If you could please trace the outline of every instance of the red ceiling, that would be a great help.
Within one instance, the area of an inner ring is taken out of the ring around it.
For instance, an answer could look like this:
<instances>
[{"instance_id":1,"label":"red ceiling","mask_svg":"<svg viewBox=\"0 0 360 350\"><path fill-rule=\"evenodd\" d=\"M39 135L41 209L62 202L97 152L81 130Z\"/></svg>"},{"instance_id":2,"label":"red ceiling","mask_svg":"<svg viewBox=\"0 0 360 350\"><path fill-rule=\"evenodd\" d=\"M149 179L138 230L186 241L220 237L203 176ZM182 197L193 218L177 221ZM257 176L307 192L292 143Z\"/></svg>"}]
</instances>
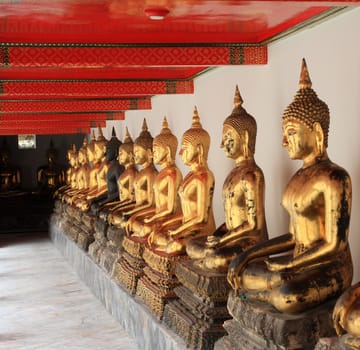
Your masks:
<instances>
[{"instance_id":1,"label":"red ceiling","mask_svg":"<svg viewBox=\"0 0 360 350\"><path fill-rule=\"evenodd\" d=\"M136 108L141 109L151 108L150 96L158 94L193 93L193 80L196 75L212 67L223 65L267 64L267 42L330 15L341 11L344 6L357 6L360 1L298 1L154 0L38 0L0 1L0 134L21 133L38 128L39 133L50 132L49 119L54 129L60 130L57 120L72 120L71 115L88 115L88 125L84 127L84 118L76 118L80 128L69 124L69 132L88 130L88 126L96 121L94 114L118 113L123 116L123 111ZM145 14L152 10L166 10L169 14L162 20L152 20ZM33 117L34 127L29 129L29 116Z\"/></svg>"}]
</instances>

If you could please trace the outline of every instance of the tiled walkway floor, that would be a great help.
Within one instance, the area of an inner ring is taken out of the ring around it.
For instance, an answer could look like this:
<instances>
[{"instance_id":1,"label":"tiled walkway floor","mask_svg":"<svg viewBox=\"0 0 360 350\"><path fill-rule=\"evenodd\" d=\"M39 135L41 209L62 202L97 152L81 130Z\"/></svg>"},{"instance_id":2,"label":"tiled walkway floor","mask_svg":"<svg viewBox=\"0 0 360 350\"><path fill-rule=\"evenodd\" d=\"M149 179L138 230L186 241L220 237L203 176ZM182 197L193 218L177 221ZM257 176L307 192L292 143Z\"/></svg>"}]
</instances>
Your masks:
<instances>
[{"instance_id":1,"label":"tiled walkway floor","mask_svg":"<svg viewBox=\"0 0 360 350\"><path fill-rule=\"evenodd\" d=\"M77 277L70 267L51 242L46 234L20 236L0 235L0 350L103 350L107 349L116 350L134 350L138 349L135 342L107 312L89 290Z\"/></svg>"}]
</instances>

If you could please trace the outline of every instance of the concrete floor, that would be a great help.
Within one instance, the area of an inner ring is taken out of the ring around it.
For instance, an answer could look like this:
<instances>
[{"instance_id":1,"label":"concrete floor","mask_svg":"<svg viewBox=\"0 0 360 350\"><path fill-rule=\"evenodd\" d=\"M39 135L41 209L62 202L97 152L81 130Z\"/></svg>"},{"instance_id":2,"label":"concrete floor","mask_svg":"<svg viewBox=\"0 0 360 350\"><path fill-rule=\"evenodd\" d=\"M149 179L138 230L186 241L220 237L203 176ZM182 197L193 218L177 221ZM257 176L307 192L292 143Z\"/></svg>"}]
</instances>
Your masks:
<instances>
[{"instance_id":1,"label":"concrete floor","mask_svg":"<svg viewBox=\"0 0 360 350\"><path fill-rule=\"evenodd\" d=\"M51 242L46 234L27 235L0 235L0 350L80 350L84 349L95 350L134 350L138 349L135 343L105 309L85 285L81 282L61 255Z\"/></svg>"}]
</instances>

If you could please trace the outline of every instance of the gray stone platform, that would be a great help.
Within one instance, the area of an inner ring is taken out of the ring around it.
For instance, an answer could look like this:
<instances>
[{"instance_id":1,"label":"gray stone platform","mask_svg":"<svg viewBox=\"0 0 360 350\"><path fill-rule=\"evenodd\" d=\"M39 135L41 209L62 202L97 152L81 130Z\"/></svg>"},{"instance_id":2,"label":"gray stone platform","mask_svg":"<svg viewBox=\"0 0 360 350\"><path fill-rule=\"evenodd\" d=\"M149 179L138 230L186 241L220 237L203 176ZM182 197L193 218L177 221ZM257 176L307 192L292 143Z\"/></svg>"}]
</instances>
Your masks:
<instances>
[{"instance_id":1,"label":"gray stone platform","mask_svg":"<svg viewBox=\"0 0 360 350\"><path fill-rule=\"evenodd\" d=\"M54 222L50 222L50 236L54 244L67 260L76 272L81 280L87 285L96 297L100 300L107 310L122 326L137 343L140 349L147 350L185 350L186 348L184 341L172 331L155 319L141 302L137 299L129 295L125 290L120 287L98 266L93 261L88 254L79 248L74 242L70 240Z\"/></svg>"}]
</instances>

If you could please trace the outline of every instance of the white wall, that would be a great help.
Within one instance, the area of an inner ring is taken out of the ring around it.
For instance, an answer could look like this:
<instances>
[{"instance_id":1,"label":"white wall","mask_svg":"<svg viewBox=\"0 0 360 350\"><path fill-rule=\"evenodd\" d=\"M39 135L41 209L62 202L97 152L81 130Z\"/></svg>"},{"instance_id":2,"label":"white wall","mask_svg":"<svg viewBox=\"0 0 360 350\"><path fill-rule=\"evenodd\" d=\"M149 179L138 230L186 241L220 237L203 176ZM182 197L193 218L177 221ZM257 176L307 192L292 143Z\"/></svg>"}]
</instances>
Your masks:
<instances>
[{"instance_id":1,"label":"white wall","mask_svg":"<svg viewBox=\"0 0 360 350\"><path fill-rule=\"evenodd\" d=\"M350 239L355 270L354 281L360 280L360 48L358 40L360 29L360 8L356 8L314 27L273 44L269 48L269 61L267 65L259 66L238 66L218 68L202 75L195 80L195 93L191 95L169 95L157 96L152 98L152 111L127 111L125 121L109 122L104 135L109 138L113 124L119 138L123 139L125 124L134 138L140 133L143 117L147 118L149 129L154 137L160 132L162 119L165 114L174 133L180 140L182 133L190 127L194 106L197 105L203 126L211 136L212 142L209 157L209 165L215 175L216 181L214 200L214 210L218 226L224 220L221 196L222 183L234 164L225 157L220 147L223 120L232 112L235 85L238 84L246 110L256 118L258 125L256 156L257 163L264 171L266 182L266 216L270 237L287 232L288 216L280 204L283 190L287 182L301 163L289 159L281 144L281 118L283 110L292 100L297 90L302 56L306 58L314 89L320 98L328 104L331 114L328 154L331 160L345 168L351 176L353 185L353 201L350 234ZM188 170L178 157L178 165L184 175Z\"/></svg>"}]
</instances>

